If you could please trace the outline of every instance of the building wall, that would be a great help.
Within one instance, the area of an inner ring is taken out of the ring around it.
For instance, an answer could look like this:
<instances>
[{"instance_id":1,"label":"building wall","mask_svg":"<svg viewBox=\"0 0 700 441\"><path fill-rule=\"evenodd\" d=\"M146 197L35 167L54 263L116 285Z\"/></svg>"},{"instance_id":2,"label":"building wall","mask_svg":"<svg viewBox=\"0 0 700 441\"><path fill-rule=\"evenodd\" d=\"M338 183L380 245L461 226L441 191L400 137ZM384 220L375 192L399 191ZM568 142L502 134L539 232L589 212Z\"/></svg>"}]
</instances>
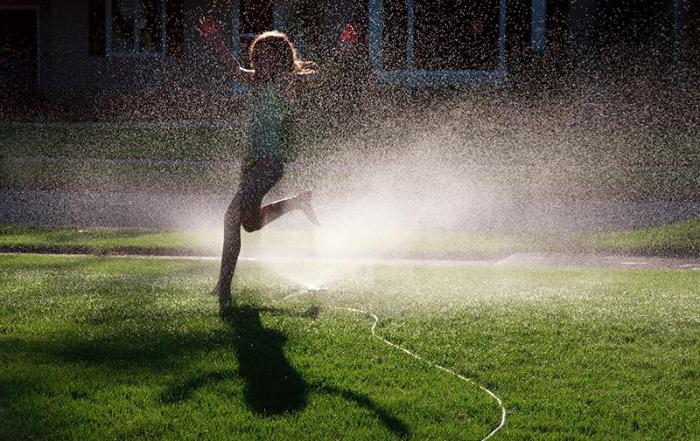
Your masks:
<instances>
[{"instance_id":1,"label":"building wall","mask_svg":"<svg viewBox=\"0 0 700 441\"><path fill-rule=\"evenodd\" d=\"M210 12L229 25L232 14L232 9L237 2L214 3L210 0L184 0L183 47L180 55L155 58L134 58L104 55L90 55L90 0L47 0L42 7L42 20L41 37L45 42L41 49L41 89L47 91L69 92L76 91L147 93L176 93L190 90L227 91L230 85L217 58L198 36L196 29L199 18Z\"/></svg>"},{"instance_id":2,"label":"building wall","mask_svg":"<svg viewBox=\"0 0 700 441\"><path fill-rule=\"evenodd\" d=\"M212 57L204 49L196 33L195 27L199 11L204 10L205 0L185 0L184 46L181 57L166 56L155 58L138 58L90 55L90 32L88 0L40 1L23 1L24 5L36 5L40 7L39 20L39 42L40 76L39 88L44 91L63 92L125 92L133 93L186 91L195 88L216 88L225 87L220 66L212 65ZM0 1L0 5L17 4L18 2Z\"/></svg>"},{"instance_id":3,"label":"building wall","mask_svg":"<svg viewBox=\"0 0 700 441\"><path fill-rule=\"evenodd\" d=\"M204 45L196 33L196 21L214 4L224 20L235 1L214 3L210 0L184 0L184 45L181 56L154 58L131 58L91 55L90 36L90 0L0 0L0 5L37 5L39 9L39 88L45 91L93 93L108 92L138 94L172 94L191 90L216 92L228 90L229 84L221 67L213 55ZM607 13L605 7L612 0L547 0L548 19L557 15L560 28L557 32L557 40L549 40L567 48L566 53L557 53L559 58L570 57L576 64L587 69L593 67L602 42L597 30L601 23L600 11ZM530 0L514 0L508 20L512 30L507 32L506 41L508 45L509 65L515 65L523 54L527 54L529 26L528 17ZM367 1L351 0L354 19L360 21L361 35L366 27ZM639 0L651 8L665 9L661 16L670 16L672 2L665 0ZM693 43L688 51L694 55L697 51L698 30L692 27L688 33ZM698 7L694 6L689 13L689 26L697 26ZM389 2L385 2L389 20L391 7ZM398 22L396 32L403 31ZM671 45L667 43L665 47L670 53ZM608 27L617 22L608 20ZM386 35L391 35L392 30L387 28ZM623 36L626 28L619 30Z\"/></svg>"},{"instance_id":4,"label":"building wall","mask_svg":"<svg viewBox=\"0 0 700 441\"><path fill-rule=\"evenodd\" d=\"M48 43L42 52L43 89L67 91L74 90L149 90L176 91L180 89L214 89L226 87L224 74L215 57L197 35L196 26L199 18L210 11L211 0L184 0L184 45L181 56L157 58L127 58L115 56L90 56L89 25L89 0L53 0L44 9L46 26L41 30ZM214 14L228 24L231 18L233 3L215 5Z\"/></svg>"}]
</instances>

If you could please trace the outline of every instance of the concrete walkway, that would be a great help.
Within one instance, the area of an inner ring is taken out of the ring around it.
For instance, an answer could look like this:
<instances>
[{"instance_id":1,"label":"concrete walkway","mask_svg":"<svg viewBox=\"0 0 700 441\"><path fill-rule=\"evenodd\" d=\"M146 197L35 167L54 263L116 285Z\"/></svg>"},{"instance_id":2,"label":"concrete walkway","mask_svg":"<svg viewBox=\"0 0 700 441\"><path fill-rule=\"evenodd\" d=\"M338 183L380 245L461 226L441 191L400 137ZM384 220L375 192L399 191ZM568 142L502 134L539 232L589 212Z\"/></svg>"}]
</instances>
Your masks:
<instances>
[{"instance_id":1,"label":"concrete walkway","mask_svg":"<svg viewBox=\"0 0 700 441\"><path fill-rule=\"evenodd\" d=\"M694 258L686 258L642 256L607 255L589 255L585 254L571 255L556 253L516 253L496 262L493 266L512 267L529 267L538 266L571 267L614 268L659 269L671 269L700 270L700 257Z\"/></svg>"},{"instance_id":2,"label":"concrete walkway","mask_svg":"<svg viewBox=\"0 0 700 441\"><path fill-rule=\"evenodd\" d=\"M320 265L325 264L333 265L348 263L354 266L375 265L402 266L431 266L454 267L458 266L475 267L502 267L506 268L549 267L574 267L597 268L640 269L700 270L700 258L650 257L615 255L566 254L554 253L516 253L502 259L466 260L414 259L360 258L337 259L304 257L285 258L271 257L259 257L241 256L238 261L282 264L287 263L304 263ZM220 258L212 256L165 256L133 255L110 255L109 258L176 260L200 260L218 262ZM46 255L60 257L90 257L95 256L90 254L72 254L0 253L3 256L26 255Z\"/></svg>"}]
</instances>

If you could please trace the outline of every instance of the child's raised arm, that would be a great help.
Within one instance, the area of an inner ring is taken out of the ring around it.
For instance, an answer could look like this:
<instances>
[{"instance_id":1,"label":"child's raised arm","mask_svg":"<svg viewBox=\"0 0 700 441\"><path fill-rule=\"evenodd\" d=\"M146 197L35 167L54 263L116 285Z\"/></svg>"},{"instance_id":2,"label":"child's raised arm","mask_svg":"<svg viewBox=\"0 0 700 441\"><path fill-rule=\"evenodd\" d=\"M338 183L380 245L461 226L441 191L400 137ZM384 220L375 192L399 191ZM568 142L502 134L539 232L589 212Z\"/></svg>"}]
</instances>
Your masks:
<instances>
[{"instance_id":1,"label":"child's raised arm","mask_svg":"<svg viewBox=\"0 0 700 441\"><path fill-rule=\"evenodd\" d=\"M355 47L357 42L357 33L351 24L347 24L343 29L338 40L337 52L331 58L331 59L319 64L311 62L312 68L297 75L296 78L305 80L304 82L312 81L314 83L322 83L331 78L339 74L347 65L347 60L352 51Z\"/></svg>"},{"instance_id":2,"label":"child's raised arm","mask_svg":"<svg viewBox=\"0 0 700 441\"><path fill-rule=\"evenodd\" d=\"M340 36L339 41L339 49L342 53L352 49L356 46L357 40L357 32L351 24L346 24Z\"/></svg>"},{"instance_id":3,"label":"child's raised arm","mask_svg":"<svg viewBox=\"0 0 700 441\"><path fill-rule=\"evenodd\" d=\"M200 19L198 27L199 34L217 53L223 62L227 72L233 80L244 83L249 83L252 77L254 71L242 68L230 52L225 43L222 35L223 25L212 17L208 16Z\"/></svg>"}]
</instances>

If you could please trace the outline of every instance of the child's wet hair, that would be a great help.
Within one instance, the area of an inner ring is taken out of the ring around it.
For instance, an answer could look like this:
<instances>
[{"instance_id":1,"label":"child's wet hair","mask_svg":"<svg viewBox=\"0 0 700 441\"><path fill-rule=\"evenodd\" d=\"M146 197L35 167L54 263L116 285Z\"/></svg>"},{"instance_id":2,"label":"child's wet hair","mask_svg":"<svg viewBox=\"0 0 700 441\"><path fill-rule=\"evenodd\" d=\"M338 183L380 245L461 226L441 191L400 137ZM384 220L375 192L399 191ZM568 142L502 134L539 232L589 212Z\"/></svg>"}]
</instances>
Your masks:
<instances>
[{"instance_id":1,"label":"child's wet hair","mask_svg":"<svg viewBox=\"0 0 700 441\"><path fill-rule=\"evenodd\" d=\"M301 74L313 72L311 67L314 63L310 61L303 61L299 59L296 49L286 34L278 31L268 31L259 35L254 39L249 48L249 55L251 66L254 70L258 70L263 66L275 73L280 73L287 72Z\"/></svg>"}]
</instances>

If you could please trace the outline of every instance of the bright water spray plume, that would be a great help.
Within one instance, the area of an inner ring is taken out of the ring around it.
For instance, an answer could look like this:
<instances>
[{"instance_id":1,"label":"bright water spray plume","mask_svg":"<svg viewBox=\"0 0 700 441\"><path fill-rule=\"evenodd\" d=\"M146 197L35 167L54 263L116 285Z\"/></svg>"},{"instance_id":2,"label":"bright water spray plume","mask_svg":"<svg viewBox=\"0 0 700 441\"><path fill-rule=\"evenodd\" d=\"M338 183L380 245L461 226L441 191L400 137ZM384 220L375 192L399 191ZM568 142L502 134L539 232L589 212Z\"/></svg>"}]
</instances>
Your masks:
<instances>
[{"instance_id":1,"label":"bright water spray plume","mask_svg":"<svg viewBox=\"0 0 700 441\"><path fill-rule=\"evenodd\" d=\"M624 198L630 175L643 176L648 167L675 167L698 134L696 130L680 131L670 140L655 116L658 112L646 106L634 84L622 89L604 85L584 86L560 95L523 96L512 92L481 90L449 94L441 98L404 96L405 101L388 106L396 113L387 115L385 105L366 97L363 112L353 114L347 129L331 129L331 135L304 148L323 150L320 155L303 152L299 160L288 165L284 182L272 192L271 199L287 196L305 188L313 188L322 226L318 229L305 222L301 214L293 214L259 232L265 251L260 257L287 257L273 264L277 272L307 287L324 286L360 268L364 260L422 255L427 250L432 258L449 249L449 238L442 242L442 250L428 249L434 244L422 243L456 231L540 232L578 229L577 225L595 225L598 219L557 218L555 209L549 215L546 207L571 198ZM296 247L278 247L282 229L292 229L302 236ZM528 218L527 204L542 203L546 218ZM313 269L308 256L326 261L326 270ZM681 156L660 155L660 144L680 151ZM318 113L303 121L302 126L321 125ZM282 269L293 258L304 262L291 270ZM522 207L519 217L500 216L506 206L513 215ZM698 119L696 109L685 114L690 121Z\"/></svg>"},{"instance_id":2,"label":"bright water spray plume","mask_svg":"<svg viewBox=\"0 0 700 441\"><path fill-rule=\"evenodd\" d=\"M336 267L325 276L304 283L319 286L354 270L362 259L414 256L427 248L419 242L429 234L456 231L543 230L570 227L570 219L540 218L529 220L525 206L535 200L545 204L572 197L620 197L618 190L629 185L628 175L650 166L671 167L687 162L697 144L700 117L697 104L697 88L664 87L635 78L608 83L583 75L581 81L572 81L560 72L550 73L558 78L540 78L529 86L516 77L510 90L475 89L414 91L390 89L378 85L375 76L368 72L363 77L333 76L330 82L309 92L300 102L300 158L288 167L286 179L270 197L285 197L303 188L314 188L323 226L315 230L295 214L259 232L259 242L264 245L257 257L324 258ZM230 142L240 133L225 128L240 127L245 114L241 97L230 94L230 85L213 55L208 50L194 51L181 64L182 72L166 67L157 75L144 76L143 85L154 115L132 111L136 118L157 118L165 108L173 119L212 121L212 127L194 128L204 134L179 141L206 143L208 159L237 159ZM232 194L234 189L215 186L230 183L236 165L212 165L200 174L211 174L214 192ZM279 247L280 228L300 228L302 247ZM188 94L193 84L210 84L211 97L203 93ZM220 232L205 240L208 248L220 251ZM523 206L517 221L501 215L504 205L514 214ZM131 102L115 99L114 107L131 112ZM598 179L601 166L621 177ZM547 82L567 85L548 93ZM160 89L150 84L149 78L159 78ZM620 74L630 71L621 64ZM309 35L315 29L301 29ZM620 185L609 185L618 178Z\"/></svg>"}]
</instances>

